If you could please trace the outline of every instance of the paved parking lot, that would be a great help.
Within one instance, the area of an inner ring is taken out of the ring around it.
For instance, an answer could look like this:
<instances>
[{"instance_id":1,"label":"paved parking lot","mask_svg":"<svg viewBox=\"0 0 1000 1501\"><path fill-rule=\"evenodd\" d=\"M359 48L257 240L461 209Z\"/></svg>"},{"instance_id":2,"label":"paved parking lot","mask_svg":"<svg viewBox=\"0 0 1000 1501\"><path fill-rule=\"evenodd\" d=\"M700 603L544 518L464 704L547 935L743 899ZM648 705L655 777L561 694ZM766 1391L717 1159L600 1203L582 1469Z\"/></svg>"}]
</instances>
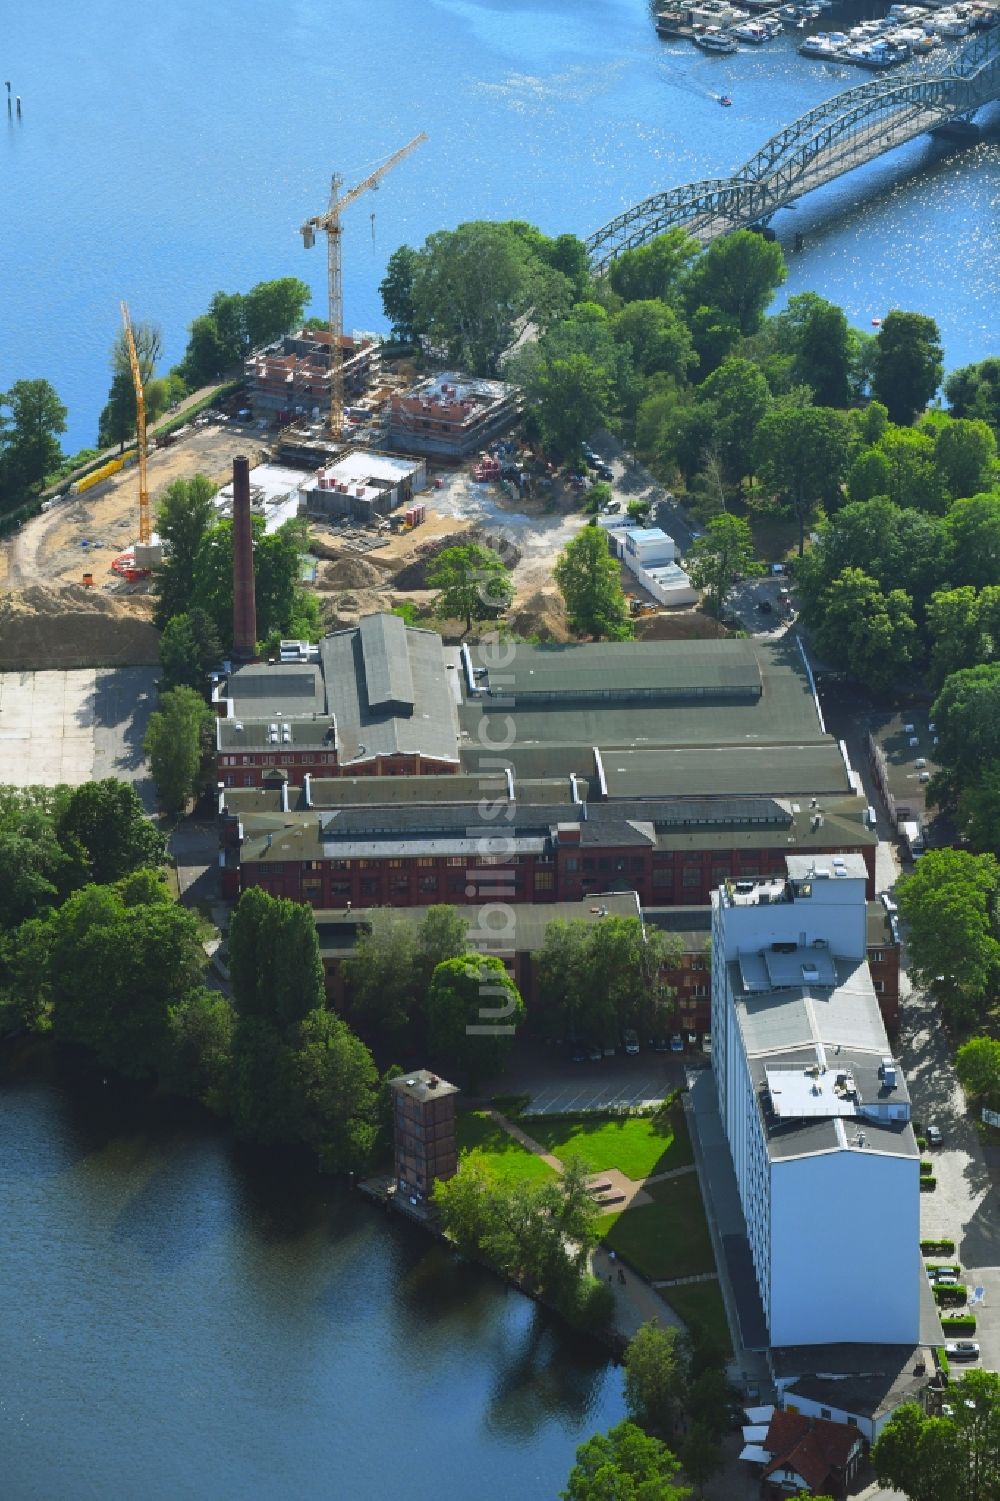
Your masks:
<instances>
[{"instance_id":1,"label":"paved parking lot","mask_svg":"<svg viewBox=\"0 0 1000 1501\"><path fill-rule=\"evenodd\" d=\"M645 1049L636 1058L618 1054L600 1061L575 1064L547 1050L539 1051L529 1044L517 1049L505 1073L502 1086L504 1092L530 1094L532 1113L549 1114L599 1110L656 1103L684 1082L685 1054L658 1054Z\"/></svg>"},{"instance_id":2,"label":"paved parking lot","mask_svg":"<svg viewBox=\"0 0 1000 1501\"><path fill-rule=\"evenodd\" d=\"M76 785L92 779L113 776L134 782L148 809L152 809L153 791L142 751L142 741L155 696L155 670L151 668L123 668L0 673L0 779L13 785Z\"/></svg>"},{"instance_id":3,"label":"paved parking lot","mask_svg":"<svg viewBox=\"0 0 1000 1501\"><path fill-rule=\"evenodd\" d=\"M904 999L904 1026L901 1052L916 1120L938 1125L945 1135L942 1147L927 1154L935 1162L936 1191L921 1195L921 1235L925 1238L949 1237L956 1242L955 1260L961 1263L964 1279L971 1289L979 1284L987 1291L984 1303L977 1308L977 1340L981 1347L983 1368L1000 1371L1000 1193L994 1188L976 1127L966 1114L964 1097L953 1070L949 1041L940 1024L936 1006L922 994L915 991Z\"/></svg>"}]
</instances>

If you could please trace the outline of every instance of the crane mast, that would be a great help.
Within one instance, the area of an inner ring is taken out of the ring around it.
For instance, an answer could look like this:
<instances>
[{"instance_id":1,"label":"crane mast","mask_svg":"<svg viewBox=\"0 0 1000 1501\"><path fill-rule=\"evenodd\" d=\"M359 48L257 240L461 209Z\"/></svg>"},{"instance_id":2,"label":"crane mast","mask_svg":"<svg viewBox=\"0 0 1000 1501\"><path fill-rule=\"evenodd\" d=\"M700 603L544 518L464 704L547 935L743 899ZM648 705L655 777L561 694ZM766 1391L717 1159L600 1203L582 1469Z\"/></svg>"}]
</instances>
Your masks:
<instances>
[{"instance_id":1,"label":"crane mast","mask_svg":"<svg viewBox=\"0 0 1000 1501\"><path fill-rule=\"evenodd\" d=\"M307 219L300 228L305 248L312 248L318 231L327 235L329 324L331 345L330 356L330 402L329 421L331 438L339 441L343 432L344 390L342 252L342 232L341 215L344 209L369 190L376 189L385 175L428 137L422 132L394 153L372 173L341 196L343 180L338 173L333 176L328 207L325 213Z\"/></svg>"},{"instance_id":2,"label":"crane mast","mask_svg":"<svg viewBox=\"0 0 1000 1501\"><path fill-rule=\"evenodd\" d=\"M137 429L137 442L139 466L139 543L145 546L151 543L151 528L148 483L147 443L144 392L136 346L127 303L122 299L121 309L129 360L136 399Z\"/></svg>"}]
</instances>

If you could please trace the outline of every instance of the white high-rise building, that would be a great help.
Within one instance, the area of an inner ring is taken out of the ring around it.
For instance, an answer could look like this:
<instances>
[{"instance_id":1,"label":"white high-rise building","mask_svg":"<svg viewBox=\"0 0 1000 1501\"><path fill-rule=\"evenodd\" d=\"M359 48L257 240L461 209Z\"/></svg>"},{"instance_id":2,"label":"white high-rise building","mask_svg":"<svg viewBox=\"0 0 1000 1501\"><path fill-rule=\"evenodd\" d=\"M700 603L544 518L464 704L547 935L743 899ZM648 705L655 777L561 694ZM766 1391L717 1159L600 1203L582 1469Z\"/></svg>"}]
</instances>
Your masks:
<instances>
[{"instance_id":1,"label":"white high-rise building","mask_svg":"<svg viewBox=\"0 0 1000 1501\"><path fill-rule=\"evenodd\" d=\"M824 861L789 855L786 879L729 882L713 894L712 971L712 1055L720 1109L739 1189L771 1346L848 1343L915 1344L919 1339L921 1268L919 1245L919 1159L905 1081L892 1057L866 962L865 864L859 855L833 856Z\"/></svg>"}]
</instances>

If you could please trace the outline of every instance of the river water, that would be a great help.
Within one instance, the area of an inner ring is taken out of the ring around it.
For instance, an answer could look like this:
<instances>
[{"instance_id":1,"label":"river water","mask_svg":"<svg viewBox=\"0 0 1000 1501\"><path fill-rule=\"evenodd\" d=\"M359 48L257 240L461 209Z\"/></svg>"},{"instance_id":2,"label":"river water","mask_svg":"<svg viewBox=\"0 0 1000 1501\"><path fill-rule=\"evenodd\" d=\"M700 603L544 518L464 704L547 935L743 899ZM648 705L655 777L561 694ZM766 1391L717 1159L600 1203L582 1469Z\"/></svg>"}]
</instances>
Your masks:
<instances>
[{"instance_id":1,"label":"river water","mask_svg":"<svg viewBox=\"0 0 1000 1501\"><path fill-rule=\"evenodd\" d=\"M463 1266L419 1231L309 1171L296 1159L239 1149L196 1110L111 1089L97 1076L35 1050L28 1065L10 1048L0 1060L0 1496L11 1501L370 1501L396 1495L412 1500L555 1501L580 1441L623 1416L620 1374L531 1303L484 1273Z\"/></svg>"},{"instance_id":2,"label":"river water","mask_svg":"<svg viewBox=\"0 0 1000 1501\"><path fill-rule=\"evenodd\" d=\"M395 246L471 217L523 216L550 232L587 233L650 192L738 167L775 130L835 91L866 80L861 70L799 58L796 34L728 58L705 57L687 43L658 40L647 0L259 0L173 0L169 6L123 6L119 0L46 0L5 9L0 44L0 75L24 101L22 122L0 120L0 390L18 377L49 377L70 409L67 448L92 442L108 382L107 359L124 295L136 316L161 323L170 364L183 352L186 326L217 289L244 289L259 279L298 273L314 286L316 311L326 310L323 248L304 253L296 226L325 206L330 174L339 169L349 184L422 129L430 139L352 210L345 239L346 326L384 327L376 289ZM997 351L996 291L1000 283L1000 110L991 111L989 138L968 150L920 140L780 214L774 224L787 247L797 229L806 233L806 250L791 259L787 292L813 288L840 303L861 327L893 305L932 312L942 326L949 368ZM828 28L887 8L887 0L840 0L819 24ZM720 93L732 95L733 108L719 109Z\"/></svg>"}]
</instances>

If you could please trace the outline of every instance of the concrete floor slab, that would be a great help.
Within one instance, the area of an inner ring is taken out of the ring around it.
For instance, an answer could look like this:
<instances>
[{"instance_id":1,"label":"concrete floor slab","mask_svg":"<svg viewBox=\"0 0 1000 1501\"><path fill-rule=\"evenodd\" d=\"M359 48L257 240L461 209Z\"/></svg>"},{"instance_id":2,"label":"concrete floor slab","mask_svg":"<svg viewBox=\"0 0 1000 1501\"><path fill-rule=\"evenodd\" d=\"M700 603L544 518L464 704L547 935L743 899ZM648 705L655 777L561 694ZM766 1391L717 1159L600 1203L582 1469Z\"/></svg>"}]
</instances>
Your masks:
<instances>
[{"instance_id":1,"label":"concrete floor slab","mask_svg":"<svg viewBox=\"0 0 1000 1501\"><path fill-rule=\"evenodd\" d=\"M0 780L15 786L75 784L112 775L135 783L148 809L153 809L153 791L142 751L142 740L155 696L155 670L150 668L88 669L0 673Z\"/></svg>"}]
</instances>

